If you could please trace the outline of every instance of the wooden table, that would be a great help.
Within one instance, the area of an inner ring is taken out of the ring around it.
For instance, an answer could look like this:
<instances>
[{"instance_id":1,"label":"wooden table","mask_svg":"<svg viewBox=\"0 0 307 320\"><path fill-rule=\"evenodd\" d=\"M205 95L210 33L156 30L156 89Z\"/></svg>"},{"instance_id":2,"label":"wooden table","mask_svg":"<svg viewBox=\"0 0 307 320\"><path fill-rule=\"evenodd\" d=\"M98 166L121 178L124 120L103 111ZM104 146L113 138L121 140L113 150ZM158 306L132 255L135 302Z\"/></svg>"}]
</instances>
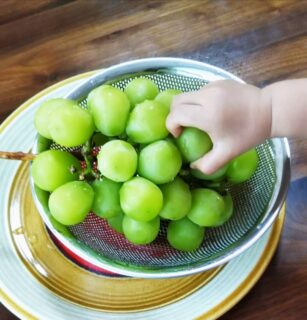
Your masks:
<instances>
[{"instance_id":1,"label":"wooden table","mask_svg":"<svg viewBox=\"0 0 307 320\"><path fill-rule=\"evenodd\" d=\"M119 0L84 1L56 0L1 0L0 5L0 117L1 121L24 101L42 89L65 78L87 71L138 58L158 56L169 56L190 58L210 63L231 71L250 83L261 86L282 79L307 77L307 1L292 0L234 1L219 0L215 1L185 0L152 1L136 0L131 1ZM292 166L292 183L289 191L286 222L279 246L274 258L264 275L251 292L234 308L221 319L246 319L250 320L263 319L303 319L307 313L307 140L292 140L291 145L293 159ZM17 319L3 307L0 307L0 320Z\"/></svg>"}]
</instances>

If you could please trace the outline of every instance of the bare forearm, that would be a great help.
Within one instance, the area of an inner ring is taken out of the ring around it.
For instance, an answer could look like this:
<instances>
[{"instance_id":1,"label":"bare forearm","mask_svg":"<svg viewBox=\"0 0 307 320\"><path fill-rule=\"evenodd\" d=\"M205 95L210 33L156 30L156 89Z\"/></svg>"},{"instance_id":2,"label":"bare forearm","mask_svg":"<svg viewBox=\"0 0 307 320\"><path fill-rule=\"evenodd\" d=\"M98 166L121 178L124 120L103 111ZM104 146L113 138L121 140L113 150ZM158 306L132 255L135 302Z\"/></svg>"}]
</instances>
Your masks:
<instances>
[{"instance_id":1,"label":"bare forearm","mask_svg":"<svg viewBox=\"0 0 307 320\"><path fill-rule=\"evenodd\" d=\"M263 89L263 93L270 101L270 107L272 108L271 129L271 137L287 137L291 138L300 137L307 137L307 79L298 79L294 80L290 80L278 82L268 86Z\"/></svg>"}]
</instances>

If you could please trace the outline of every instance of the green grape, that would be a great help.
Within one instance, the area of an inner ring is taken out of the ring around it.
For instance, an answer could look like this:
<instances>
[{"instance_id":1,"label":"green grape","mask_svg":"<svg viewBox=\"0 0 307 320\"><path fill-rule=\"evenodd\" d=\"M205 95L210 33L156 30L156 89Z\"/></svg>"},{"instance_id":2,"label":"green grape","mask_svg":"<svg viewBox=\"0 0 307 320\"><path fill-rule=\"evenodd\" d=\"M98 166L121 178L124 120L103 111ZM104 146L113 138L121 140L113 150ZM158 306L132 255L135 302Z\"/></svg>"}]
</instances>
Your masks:
<instances>
[{"instance_id":1,"label":"green grape","mask_svg":"<svg viewBox=\"0 0 307 320\"><path fill-rule=\"evenodd\" d=\"M85 143L92 135L94 133L95 127L93 119L89 111L80 107L77 103L73 103L69 102L54 110L50 113L49 120L48 128L51 136L54 141L59 144L66 147L71 147L78 146Z\"/></svg>"},{"instance_id":2,"label":"green grape","mask_svg":"<svg viewBox=\"0 0 307 320\"><path fill-rule=\"evenodd\" d=\"M128 97L120 89L113 87L109 85L103 85L90 92L90 93L87 99L88 106L93 116L96 127L98 128L100 132L107 136L117 136L123 133L125 129L128 117L130 110L130 103Z\"/></svg>"},{"instance_id":3,"label":"green grape","mask_svg":"<svg viewBox=\"0 0 307 320\"><path fill-rule=\"evenodd\" d=\"M206 180L219 181L223 179L226 174L229 164L227 164L225 165L216 171L212 174L211 175L207 175L196 169L191 169L191 174L195 177L199 179Z\"/></svg>"},{"instance_id":4,"label":"green grape","mask_svg":"<svg viewBox=\"0 0 307 320\"><path fill-rule=\"evenodd\" d=\"M165 219L178 220L184 217L190 211L191 207L192 200L191 193L187 184L180 178L176 176L175 180L167 184L160 186L160 188L163 194L163 206L159 214L159 215Z\"/></svg>"},{"instance_id":5,"label":"green grape","mask_svg":"<svg viewBox=\"0 0 307 320\"><path fill-rule=\"evenodd\" d=\"M135 150L132 145L127 142L120 140L113 140L108 142L102 146L99 153L97 157L98 163L98 168L102 175L114 181L119 182L123 182L130 179L135 173L137 168L137 154Z\"/></svg>"},{"instance_id":6,"label":"green grape","mask_svg":"<svg viewBox=\"0 0 307 320\"><path fill-rule=\"evenodd\" d=\"M115 182L106 178L102 180L95 180L92 185L95 195L93 204L92 209L95 214L103 218L110 218L123 213L120 204L119 195L119 191L122 185L121 183Z\"/></svg>"},{"instance_id":7,"label":"green grape","mask_svg":"<svg viewBox=\"0 0 307 320\"><path fill-rule=\"evenodd\" d=\"M43 207L45 211L48 216L48 218L54 228L64 236L69 238L73 237L72 233L70 231L67 227L60 223L56 220L53 217L50 213L48 204L50 193L41 189L36 186L34 186L36 196Z\"/></svg>"},{"instance_id":8,"label":"green grape","mask_svg":"<svg viewBox=\"0 0 307 320\"><path fill-rule=\"evenodd\" d=\"M223 214L225 209L225 205L223 197L215 191L210 189L196 189L191 192L192 194L192 206L190 211L187 216L191 221L201 226L213 227L214 226L220 225L223 220Z\"/></svg>"},{"instance_id":9,"label":"green grape","mask_svg":"<svg viewBox=\"0 0 307 320\"><path fill-rule=\"evenodd\" d=\"M149 79L145 78L137 78L129 82L125 89L125 92L129 99L132 105L134 106L146 100L151 100L155 98L159 92L159 90L157 86L154 82Z\"/></svg>"},{"instance_id":10,"label":"green grape","mask_svg":"<svg viewBox=\"0 0 307 320\"><path fill-rule=\"evenodd\" d=\"M259 162L259 158L257 152L255 148L253 148L230 161L229 166L226 173L227 180L233 183L240 183L246 181L252 177L256 170Z\"/></svg>"},{"instance_id":11,"label":"green grape","mask_svg":"<svg viewBox=\"0 0 307 320\"><path fill-rule=\"evenodd\" d=\"M185 217L179 220L173 221L169 223L167 231L167 239L171 246L178 250L185 251L190 251L198 249L202 243L204 238L204 228L194 223Z\"/></svg>"},{"instance_id":12,"label":"green grape","mask_svg":"<svg viewBox=\"0 0 307 320\"><path fill-rule=\"evenodd\" d=\"M166 128L166 121L167 113L164 108L156 101L151 101L147 100L142 103L137 105L132 111L128 120L126 131L127 134L131 140L137 143L150 143L164 138L168 136L169 132Z\"/></svg>"},{"instance_id":13,"label":"green grape","mask_svg":"<svg viewBox=\"0 0 307 320\"><path fill-rule=\"evenodd\" d=\"M47 150L37 155L33 161L32 166L32 175L34 182L40 189L51 192L60 186L70 181L77 180L78 178L78 173L81 169L80 163L74 156L67 152L56 150Z\"/></svg>"},{"instance_id":14,"label":"green grape","mask_svg":"<svg viewBox=\"0 0 307 320\"><path fill-rule=\"evenodd\" d=\"M123 210L125 214L134 219L140 221L149 221L155 218L159 213L162 207L163 203L163 196L161 190L154 184L150 181L144 178L140 177L134 177L134 178L124 183L120 191L120 203Z\"/></svg>"},{"instance_id":15,"label":"green grape","mask_svg":"<svg viewBox=\"0 0 307 320\"><path fill-rule=\"evenodd\" d=\"M138 221L126 215L125 215L123 219L123 223L122 223L124 235L130 242L134 244L143 245L148 244L155 240L159 232L160 225L160 221L159 217L156 217L152 220L146 222L142 221Z\"/></svg>"},{"instance_id":16,"label":"green grape","mask_svg":"<svg viewBox=\"0 0 307 320\"><path fill-rule=\"evenodd\" d=\"M233 213L234 206L233 205L233 201L231 196L228 192L225 196L223 196L225 207L225 208L222 215L219 225L221 225L225 223L225 222L229 220Z\"/></svg>"},{"instance_id":17,"label":"green grape","mask_svg":"<svg viewBox=\"0 0 307 320\"><path fill-rule=\"evenodd\" d=\"M53 218L53 217L50 213L48 204L50 193L39 188L38 186L34 185L34 190L39 202L40 202L44 209L46 214L48 215L48 218L54 228L59 232L65 237L69 237L69 238L73 237L73 236L67 227L63 225Z\"/></svg>"},{"instance_id":18,"label":"green grape","mask_svg":"<svg viewBox=\"0 0 307 320\"><path fill-rule=\"evenodd\" d=\"M119 214L115 216L107 219L107 221L110 227L120 233L123 234L123 222L124 214Z\"/></svg>"},{"instance_id":19,"label":"green grape","mask_svg":"<svg viewBox=\"0 0 307 320\"><path fill-rule=\"evenodd\" d=\"M49 208L52 215L56 220L64 225L72 225L80 223L84 220L86 216L91 209L94 197L94 192L89 184L85 182L81 181L73 181L65 184L61 186L51 193L49 200Z\"/></svg>"},{"instance_id":20,"label":"green grape","mask_svg":"<svg viewBox=\"0 0 307 320\"><path fill-rule=\"evenodd\" d=\"M42 103L38 109L36 110L34 118L34 124L36 129L39 133L42 136L48 139L52 139L51 135L49 131L49 127L50 117L53 111L57 112L56 109L63 107L76 105L75 104L75 102L71 100L60 98L54 98L56 99L51 99L46 101Z\"/></svg>"},{"instance_id":21,"label":"green grape","mask_svg":"<svg viewBox=\"0 0 307 320\"><path fill-rule=\"evenodd\" d=\"M50 213L48 204L50 193L39 188L35 185L34 187L36 196L43 207L45 211L48 216L48 218L54 228L64 236L68 238L72 238L73 236L67 227L63 225L53 218L53 217Z\"/></svg>"},{"instance_id":22,"label":"green grape","mask_svg":"<svg viewBox=\"0 0 307 320\"><path fill-rule=\"evenodd\" d=\"M182 164L182 161L180 153L174 144L165 140L161 140L150 144L142 149L139 155L138 172L140 175L148 179L157 184L161 184L169 182L173 180L179 172Z\"/></svg>"},{"instance_id":23,"label":"green grape","mask_svg":"<svg viewBox=\"0 0 307 320\"><path fill-rule=\"evenodd\" d=\"M208 134L196 128L188 127L183 130L180 136L176 139L178 148L183 156L184 160L188 162L192 162L200 158L212 148L212 142Z\"/></svg>"},{"instance_id":24,"label":"green grape","mask_svg":"<svg viewBox=\"0 0 307 320\"><path fill-rule=\"evenodd\" d=\"M156 96L155 100L159 102L160 104L164 106L168 113L170 110L171 104L174 97L174 96L179 94L183 92L181 90L173 89L168 89L166 90L161 92Z\"/></svg>"}]
</instances>

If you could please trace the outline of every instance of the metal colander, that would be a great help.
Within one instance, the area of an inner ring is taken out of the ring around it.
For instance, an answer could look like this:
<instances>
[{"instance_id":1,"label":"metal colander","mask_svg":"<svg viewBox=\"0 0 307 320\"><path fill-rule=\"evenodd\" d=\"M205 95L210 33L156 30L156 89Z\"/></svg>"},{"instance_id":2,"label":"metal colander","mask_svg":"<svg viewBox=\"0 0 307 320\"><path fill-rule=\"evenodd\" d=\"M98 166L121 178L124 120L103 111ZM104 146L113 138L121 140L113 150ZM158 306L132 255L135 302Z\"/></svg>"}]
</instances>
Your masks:
<instances>
[{"instance_id":1,"label":"metal colander","mask_svg":"<svg viewBox=\"0 0 307 320\"><path fill-rule=\"evenodd\" d=\"M162 223L158 237L152 244L144 246L137 246L130 243L121 235L112 230L105 221L93 214L89 214L84 222L78 225L66 228L53 220L46 205L40 200L36 193L32 182L34 198L40 213L52 233L73 252L89 262L99 267L128 276L157 278L187 275L209 269L225 263L251 246L270 226L278 214L284 199L289 181L289 151L286 139L273 139L262 144L257 147L260 162L255 174L248 182L238 185L228 185L227 188L234 199L234 213L230 220L220 227L206 229L205 238L200 248L191 252L181 252L170 247L166 239L166 222ZM158 86L160 90L175 88L185 92L197 90L211 81L222 79L234 79L241 82L237 77L216 67L190 60L170 58L151 58L125 63L103 70L87 80L67 94L66 98L78 100L82 106L86 108L86 96L95 87L107 83L122 89L135 77L146 77L152 79Z\"/></svg>"}]
</instances>

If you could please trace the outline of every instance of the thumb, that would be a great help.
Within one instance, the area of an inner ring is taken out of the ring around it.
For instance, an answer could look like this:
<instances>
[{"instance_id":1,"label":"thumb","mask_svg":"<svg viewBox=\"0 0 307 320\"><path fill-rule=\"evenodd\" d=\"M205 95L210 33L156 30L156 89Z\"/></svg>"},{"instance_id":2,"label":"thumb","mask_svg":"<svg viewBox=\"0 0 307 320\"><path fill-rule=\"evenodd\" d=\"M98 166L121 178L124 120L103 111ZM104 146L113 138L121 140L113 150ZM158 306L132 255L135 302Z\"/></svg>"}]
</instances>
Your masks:
<instances>
[{"instance_id":1,"label":"thumb","mask_svg":"<svg viewBox=\"0 0 307 320\"><path fill-rule=\"evenodd\" d=\"M232 157L230 150L226 147L222 146L215 146L211 151L206 154L201 158L191 163L191 168L196 169L197 169L205 174L210 175L212 174L223 166L229 161L233 158Z\"/></svg>"}]
</instances>

